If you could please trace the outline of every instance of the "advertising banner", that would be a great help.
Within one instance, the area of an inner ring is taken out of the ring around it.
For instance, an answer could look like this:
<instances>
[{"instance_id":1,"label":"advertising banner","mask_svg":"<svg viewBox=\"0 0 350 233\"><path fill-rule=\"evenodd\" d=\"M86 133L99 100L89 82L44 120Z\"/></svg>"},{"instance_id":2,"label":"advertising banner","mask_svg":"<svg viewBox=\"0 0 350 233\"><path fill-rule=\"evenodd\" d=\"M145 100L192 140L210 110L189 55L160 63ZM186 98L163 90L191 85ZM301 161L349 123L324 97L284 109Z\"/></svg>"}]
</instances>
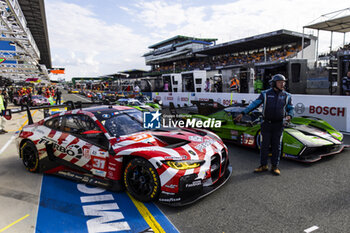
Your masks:
<instances>
[{"instance_id":1,"label":"advertising banner","mask_svg":"<svg viewBox=\"0 0 350 233\"><path fill-rule=\"evenodd\" d=\"M350 119L348 111L350 108L350 98L346 96L311 95L306 95L292 94L292 102L295 108L295 116L310 116L319 118L324 120L340 131L346 132L350 132ZM257 98L259 94L231 93L209 93L205 92L199 93L177 92L154 92L151 97L162 101L165 106L169 106L169 102L173 102L176 107L190 106L192 100L207 101L211 99L225 106L227 106L244 100L249 103Z\"/></svg>"}]
</instances>

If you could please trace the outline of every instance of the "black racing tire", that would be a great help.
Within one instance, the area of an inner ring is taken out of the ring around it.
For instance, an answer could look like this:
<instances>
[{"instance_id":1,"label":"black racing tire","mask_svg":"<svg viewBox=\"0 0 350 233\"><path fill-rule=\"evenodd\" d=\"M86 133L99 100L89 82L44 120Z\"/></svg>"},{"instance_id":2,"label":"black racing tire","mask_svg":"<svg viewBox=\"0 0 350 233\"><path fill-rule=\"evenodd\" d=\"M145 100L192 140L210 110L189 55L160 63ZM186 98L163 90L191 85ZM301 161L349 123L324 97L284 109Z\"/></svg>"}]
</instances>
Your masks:
<instances>
[{"instance_id":1,"label":"black racing tire","mask_svg":"<svg viewBox=\"0 0 350 233\"><path fill-rule=\"evenodd\" d=\"M160 192L160 181L159 176L155 168L147 160L140 158L135 158L128 162L125 168L124 173L124 183L125 187L130 194L136 199L143 202L148 202L157 200Z\"/></svg>"},{"instance_id":2,"label":"black racing tire","mask_svg":"<svg viewBox=\"0 0 350 233\"><path fill-rule=\"evenodd\" d=\"M256 135L255 137L256 143L256 147L260 152L261 146L261 131L259 130Z\"/></svg>"},{"instance_id":3,"label":"black racing tire","mask_svg":"<svg viewBox=\"0 0 350 233\"><path fill-rule=\"evenodd\" d=\"M29 141L27 141L23 143L20 148L20 156L22 159L24 165L27 170L34 173L39 171L39 155L37 150L36 147L33 142Z\"/></svg>"}]
</instances>

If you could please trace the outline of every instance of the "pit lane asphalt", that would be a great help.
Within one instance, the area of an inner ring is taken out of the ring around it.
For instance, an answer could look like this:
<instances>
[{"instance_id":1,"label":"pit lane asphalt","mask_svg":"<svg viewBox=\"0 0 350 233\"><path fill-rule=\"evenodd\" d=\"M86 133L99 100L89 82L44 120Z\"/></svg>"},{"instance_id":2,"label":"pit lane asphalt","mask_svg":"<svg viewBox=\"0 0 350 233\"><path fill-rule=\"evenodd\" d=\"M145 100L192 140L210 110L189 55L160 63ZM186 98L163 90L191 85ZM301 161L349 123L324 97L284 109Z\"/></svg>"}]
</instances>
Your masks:
<instances>
[{"instance_id":1,"label":"pit lane asphalt","mask_svg":"<svg viewBox=\"0 0 350 233\"><path fill-rule=\"evenodd\" d=\"M208 233L221 232L303 232L314 225L319 228L312 232L349 232L350 226L350 148L340 154L328 157L316 163L308 164L282 159L280 165L282 174L278 178L270 173L256 174L252 172L259 162L259 155L257 151L227 143L230 161L233 168L233 174L229 181L221 188L207 197L189 206L174 208L158 204L158 206L176 227L181 232L203 232ZM0 230L9 224L29 214L26 218L7 229L3 232L34 232L42 175L27 172L24 168L12 141L0 156ZM11 139L13 132L0 136L0 149ZM64 100L82 101L81 96L63 93ZM345 136L344 142L350 145L350 136ZM23 124L26 119L21 119L19 125Z\"/></svg>"}]
</instances>

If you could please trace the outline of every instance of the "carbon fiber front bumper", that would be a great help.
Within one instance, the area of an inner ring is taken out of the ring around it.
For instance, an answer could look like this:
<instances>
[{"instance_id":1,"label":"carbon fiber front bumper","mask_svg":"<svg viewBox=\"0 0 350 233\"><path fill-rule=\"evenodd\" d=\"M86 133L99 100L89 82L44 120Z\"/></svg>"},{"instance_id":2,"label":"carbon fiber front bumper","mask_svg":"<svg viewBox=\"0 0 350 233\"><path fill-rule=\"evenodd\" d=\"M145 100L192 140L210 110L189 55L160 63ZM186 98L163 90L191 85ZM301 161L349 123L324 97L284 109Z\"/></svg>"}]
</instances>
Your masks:
<instances>
[{"instance_id":1,"label":"carbon fiber front bumper","mask_svg":"<svg viewBox=\"0 0 350 233\"><path fill-rule=\"evenodd\" d=\"M318 148L308 148L302 153L298 156L285 154L283 157L294 160L302 162L309 163L315 162L320 160L324 157L340 153L341 152L346 148L350 147L350 145L346 145L342 144L336 146L325 148L322 147Z\"/></svg>"}]
</instances>

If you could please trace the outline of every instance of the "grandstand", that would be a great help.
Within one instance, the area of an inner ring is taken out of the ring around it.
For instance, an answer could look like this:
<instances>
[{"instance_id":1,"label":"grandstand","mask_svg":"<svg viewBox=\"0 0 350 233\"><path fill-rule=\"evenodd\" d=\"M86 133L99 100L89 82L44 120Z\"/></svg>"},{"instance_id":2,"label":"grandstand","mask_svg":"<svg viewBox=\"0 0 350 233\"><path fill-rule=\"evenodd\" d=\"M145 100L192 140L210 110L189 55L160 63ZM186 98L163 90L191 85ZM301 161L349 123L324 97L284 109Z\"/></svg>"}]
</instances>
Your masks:
<instances>
[{"instance_id":1,"label":"grandstand","mask_svg":"<svg viewBox=\"0 0 350 233\"><path fill-rule=\"evenodd\" d=\"M143 55L145 57L146 65L151 65L153 70L158 68L158 65L165 62L172 64L171 62L186 59L193 56L193 51L212 45L218 39L201 38L197 38L178 35L147 47L153 50Z\"/></svg>"},{"instance_id":2,"label":"grandstand","mask_svg":"<svg viewBox=\"0 0 350 233\"><path fill-rule=\"evenodd\" d=\"M277 72L284 74L289 80L288 84L289 90L293 93L305 93L306 85L306 73L307 61L311 64L315 63L316 56L315 51L316 37L282 29L275 31L220 44L212 44L216 39L193 39L189 41L189 37L179 37L188 39L181 42L175 41L178 37L177 36L148 47L156 49L149 53L145 54L146 65L152 65L152 71L146 75L159 76L166 73L178 73L196 70L203 70L207 71L207 78L213 77L217 74L222 74L223 92L229 92L230 80L233 74L237 74L240 79L242 93L254 92L253 85L253 80L254 76L258 76L262 78L266 89L268 86L268 81L273 74ZM185 44L191 45L191 49L181 47ZM178 47L183 48L178 50L173 49ZM304 48L302 60L302 47Z\"/></svg>"}]
</instances>

